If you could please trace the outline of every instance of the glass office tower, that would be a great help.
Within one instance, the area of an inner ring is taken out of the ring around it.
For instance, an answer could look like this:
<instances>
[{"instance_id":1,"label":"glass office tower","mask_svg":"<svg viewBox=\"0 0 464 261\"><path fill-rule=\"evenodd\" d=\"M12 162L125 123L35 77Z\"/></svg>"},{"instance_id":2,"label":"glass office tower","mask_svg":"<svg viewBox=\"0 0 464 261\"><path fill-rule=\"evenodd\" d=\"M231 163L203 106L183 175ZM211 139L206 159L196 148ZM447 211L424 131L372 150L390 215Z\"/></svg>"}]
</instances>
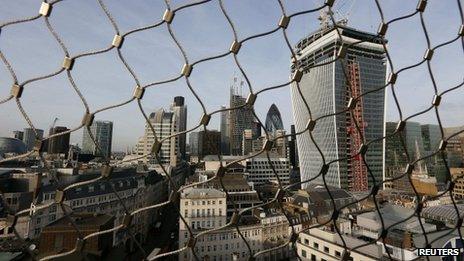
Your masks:
<instances>
[{"instance_id":1,"label":"glass office tower","mask_svg":"<svg viewBox=\"0 0 464 261\"><path fill-rule=\"evenodd\" d=\"M367 191L372 184L372 180L360 157L348 158L355 155L362 143L382 137L384 132L385 98L385 89L381 88L386 82L386 61L381 39L374 35L341 25L339 29L342 41L333 26L329 25L322 28L298 42L295 50L299 67L303 74L300 84L301 91L310 108L313 120L326 115L318 120L312 133L327 162L339 159L343 159L330 165L326 178L327 184L353 191ZM309 132L297 136L297 140L301 177L302 181L312 178L319 174L323 161L315 145L311 140ZM293 114L297 133L304 130L310 117L308 110L294 82L291 90ZM383 177L383 145L381 141L370 144L366 159L372 173L377 181L381 181ZM353 110L353 116L348 113L334 114L346 108L350 97L356 97L365 92L371 92L361 98ZM341 44L347 45L355 42L347 50L345 60L336 59L337 53L340 48ZM322 177L320 176L312 182L322 183ZM357 131L356 122L361 130L361 134ZM293 63L292 73L296 68ZM306 182L303 186L310 184Z\"/></svg>"}]
</instances>

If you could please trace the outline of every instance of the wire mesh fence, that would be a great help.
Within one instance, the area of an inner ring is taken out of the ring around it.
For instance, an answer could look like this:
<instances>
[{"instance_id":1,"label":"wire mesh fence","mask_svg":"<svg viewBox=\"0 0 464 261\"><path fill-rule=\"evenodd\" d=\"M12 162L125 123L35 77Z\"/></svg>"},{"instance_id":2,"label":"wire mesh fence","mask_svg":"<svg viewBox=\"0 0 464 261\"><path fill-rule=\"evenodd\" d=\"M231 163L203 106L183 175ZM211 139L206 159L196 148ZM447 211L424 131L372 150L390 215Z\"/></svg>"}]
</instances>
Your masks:
<instances>
[{"instance_id":1,"label":"wire mesh fence","mask_svg":"<svg viewBox=\"0 0 464 261\"><path fill-rule=\"evenodd\" d=\"M240 39L235 25L222 0L218 0L220 10L233 34L233 40L229 49L210 57L192 61L176 35L175 17L213 0L196 1L173 8L169 1L165 0L165 13L155 23L123 32L118 22L112 15L111 9L106 6L103 0L97 0L99 6L114 29L114 39L108 39L109 45L104 48L76 54L71 53L50 19L63 0L41 2L37 7L38 14L31 17L22 17L0 24L0 34L19 24L27 24L42 19L52 38L59 44L63 58L62 66L49 73L29 79L19 79L10 61L0 48L0 58L11 77L11 94L0 99L0 105L15 102L24 119L35 132L36 140L34 148L24 154L2 159L0 163L36 156L40 158L48 176L57 188L54 201L16 212L10 212L7 217L7 224L12 227L17 238L27 245L32 243L21 236L15 228L18 217L57 205L68 218L78 235L75 248L67 252L41 258L45 260L72 255L80 255L86 242L103 234L110 234L120 230L127 232L145 257L149 256L131 231L135 216L142 212L160 208L172 203L177 207L180 194L188 188L218 180L235 210L229 222L222 227L194 233L191 226L179 212L180 220L188 230L188 241L186 245L149 258L154 259L190 252L196 260L201 259L195 247L199 238L225 228L234 228L247 247L249 260L253 260L277 249L290 247L296 258L302 258L295 249L300 233L332 223L345 250L339 258L348 261L351 253L376 241L351 247L347 245L337 223L344 210L366 199L373 200L382 228L377 241L383 241L393 227L412 218L419 217L427 201L449 194L458 217L455 227L442 237L457 230L462 241L461 227L463 219L453 195L456 181L452 179L445 155L445 150L449 140L461 134L464 130L446 136L439 112L441 101L463 86L464 82L439 93L431 64L434 55L441 48L457 42L461 44L464 52L464 18L460 0L455 3L456 12L449 15L459 15L460 24L448 25L457 29L453 39L443 39L440 44L432 46L423 13L427 10L427 0L418 1L417 8L406 15L387 20L384 15L381 1L374 0L381 23L374 38L382 44L389 73L384 85L370 91L351 95L344 109L329 115L314 116L313 105L305 100L300 82L303 75L303 66L287 35L287 30L295 18L328 9L328 18L339 38L331 61L305 66L304 70L308 71L333 63L340 62L347 85L351 84L349 51L353 48L372 39L367 39L345 44L341 32L343 25L336 21L332 11L335 0L327 0L322 4L311 9L288 13L282 0L275 1L281 11L281 17L271 30ZM136 209L131 211L110 181L114 169L124 161L112 162L107 154L99 177L69 185L62 183L44 157L42 147L47 140L86 128L96 147L101 150L90 128L96 115L108 110L115 110L130 103L136 103L147 125L155 135L155 141L149 154L141 155L137 159L152 157L161 163L159 152L162 145L174 138L202 128L206 131L212 116L227 111L238 110L245 107L252 109L255 118L264 126L254 109L255 102L263 92L270 92L278 88L295 88L304 102L309 119L305 129L297 132L296 136L308 133L322 160L318 175L287 186L280 180L270 156L273 143L282 138L290 138L290 134L274 137L265 130L266 140L261 150L221 166L213 177L207 180L179 186L172 180L167 165L159 164L171 188L169 199L165 202ZM256 252L252 250L246 236L242 233L239 225L242 214L250 210L265 206L274 206L290 220L289 214L283 205L293 187L311 183L318 178L322 180L333 206L331 218L325 222L314 224L300 231L296 231L290 222L291 233L282 244ZM41 139L29 115L23 108L22 95L32 83L59 76L65 75L85 109L81 124L65 132L57 133ZM82 57L95 56L113 51L135 83L133 95L122 102L92 112L73 75L73 67ZM137 73L126 59L124 54L125 40L140 32L161 27L166 28L172 41L183 57L184 65L175 77L145 83L137 77ZM202 109L203 114L194 127L160 139L141 103L145 93L156 87L176 81L183 81ZM190 79L198 65L231 55L250 93L244 105L208 112L203 100L192 86ZM257 38L262 38L272 34L282 34L292 61L292 71L289 81L278 85L267 87L258 91L254 90L248 76L252 72L248 72L241 66L239 54L242 47ZM98 182L106 182L124 210L123 220L120 225L109 229L85 235L70 216L74 209L65 203L67 192L78 187ZM266 156L278 183L278 189L272 200L250 208L239 210L222 181L229 167L236 163L260 155ZM388 88L392 93L400 119L394 133L372 140L367 140L357 119L358 105L367 94L384 91ZM326 180L326 175L331 165L354 158L359 158L373 184L364 198L337 208ZM360 141L357 151L346 158L327 160L312 134L316 125L323 119L346 114L353 119L354 127ZM386 41L389 26L414 17L419 17L427 47L425 54L414 64L399 69L391 58ZM396 94L395 84L397 79L408 76L408 71L424 64L427 68L429 79L433 86L434 95L431 101L423 101L428 107L407 117L403 115L401 105ZM406 178L416 197L414 214L395 224L386 225L382 217L378 195L385 183ZM403 135L407 121L430 111L434 112L440 127L441 141L437 149L430 154L418 158L408 152ZM399 139L407 159L407 164L399 175L380 180L374 176L365 156L372 144L395 138ZM415 166L433 156L439 156L447 169L447 190L434 197L421 197L413 184L411 176ZM418 219L425 241L425 247L430 247L438 238L430 240L421 219ZM27 249L33 257L38 255L32 249ZM385 254L392 260L391 252L386 249ZM9 83L2 82L3 89Z\"/></svg>"}]
</instances>

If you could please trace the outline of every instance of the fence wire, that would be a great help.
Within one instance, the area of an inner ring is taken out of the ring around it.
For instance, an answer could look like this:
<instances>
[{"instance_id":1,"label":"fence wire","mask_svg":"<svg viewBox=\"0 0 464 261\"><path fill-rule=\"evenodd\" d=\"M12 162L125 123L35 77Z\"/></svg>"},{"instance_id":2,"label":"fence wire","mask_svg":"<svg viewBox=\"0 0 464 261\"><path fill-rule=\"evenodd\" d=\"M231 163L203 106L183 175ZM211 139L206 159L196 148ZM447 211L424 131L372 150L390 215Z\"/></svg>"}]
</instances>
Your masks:
<instances>
[{"instance_id":1,"label":"fence wire","mask_svg":"<svg viewBox=\"0 0 464 261\"><path fill-rule=\"evenodd\" d=\"M375 92L384 92L386 88L390 88L400 120L395 132L374 140L367 141L354 117L355 106L346 106L345 109L332 114L315 117L311 111L311 106L302 94L300 83L302 71L297 60L297 55L288 38L287 31L295 17L312 14L326 8L337 34L340 43L343 43L340 26L336 21L332 11L335 0L328 0L312 9L299 11L291 14L286 11L285 4L280 0L275 1L281 12L281 18L271 30L240 39L237 32L238 30L228 13L223 0L212 0L196 1L174 8L165 0L165 13L155 23L121 32L118 22L112 15L111 10L105 5L104 0L97 0L99 6L114 29L114 39L107 39L111 44L101 49L91 50L78 54L71 54L62 38L55 28L50 18L63 0L49 1L45 0L36 7L40 11L36 16L20 18L0 24L0 32L19 24L26 24L43 22L52 37L59 45L64 58L62 66L47 74L29 79L19 79L7 56L0 47L0 58L11 77L11 92L9 96L0 98L0 105L9 102L16 102L17 107L29 126L34 130L37 141L33 149L24 154L0 160L0 163L21 159L34 155L39 156L51 181L58 187L54 202L8 214L7 220L17 238L27 245L32 244L16 231L15 225L19 216L56 205L60 207L78 234L75 248L68 252L43 257L42 261L75 254L81 254L84 245L89 239L119 230L127 232L145 257L149 256L133 234L131 226L134 215L146 211L160 208L171 203L177 206L180 193L187 188L217 180L234 207L234 213L229 223L221 227L194 234L191 227L185 220L182 213L177 213L189 232L189 239L186 245L175 250L157 255L153 259L179 254L190 250L196 260L200 259L195 248L198 238L223 228L234 228L247 247L250 260L275 250L290 246L296 257L301 260L295 247L300 233L332 223L341 240L345 250L340 260L348 260L351 252L377 242L371 242L351 248L347 244L337 224L341 211L366 199L372 199L383 229L377 240L384 240L392 228L417 216L427 246L457 230L462 241L461 227L464 220L453 197L453 191L456 180L452 179L444 152L448 141L454 137L461 134L463 130L446 137L438 108L441 100L463 86L464 81L439 93L431 62L434 53L443 47L457 42L461 44L464 54L464 16L460 0L455 1L457 11L449 15L459 15L461 24L449 25L456 28L456 36L432 47L425 21L424 14L427 4L427 0L419 0L416 9L409 14L386 21L380 1L374 0L381 22L376 37L381 39L390 72L386 85L351 98L351 103L356 104L367 94ZM170 139L202 128L206 131L212 115L248 107L252 109L254 116L260 124L264 126L255 111L254 104L262 93L271 91L278 88L296 88L305 105L311 123L296 136L308 132L311 140L315 144L323 163L317 176L290 185L284 186L271 159L270 152L273 142L283 138L288 139L292 134L273 137L265 129L266 142L260 151L221 166L213 177L205 181L192 183L178 187L171 177L166 166L162 164L158 153L162 143L171 141ZM155 135L155 141L151 152L138 158L154 157L160 165L171 188L169 199L165 202L137 209L131 212L109 179L112 169L125 161L110 163L110 159L107 155L99 178L67 185L63 185L54 173L52 168L43 156L42 145L46 140L86 128L97 149L102 150L89 128L96 114L124 106L130 103L136 103L148 126ZM285 198L293 187L308 183L321 176L333 207L332 217L325 222L316 224L297 232L290 221L292 233L283 244L254 253L240 229L239 220L244 212L264 206L276 205L289 221L291 216L283 206ZM27 92L30 84L54 77L64 74L85 108L82 123L70 130L41 139L27 112L23 109L21 97L23 92ZM73 75L73 65L77 63L84 57L101 55L110 51L114 52L134 82L134 93L124 101L96 110L92 112ZM143 94L151 88L176 81L185 81L189 92L194 95L203 112L202 116L195 127L171 135L162 139L157 138L155 129L142 106ZM233 38L230 49L213 56L191 61L182 44L176 36L175 18L199 5L203 5L209 2L217 2L220 10L232 32ZM143 31L156 29L166 27L175 46L182 55L184 65L177 76L146 83L139 79L137 73L126 59L123 51L125 39ZM245 81L250 93L245 105L208 112L202 99L192 86L190 79L197 65L231 55ZM121 224L113 228L84 236L71 216L73 209L64 203L67 190L98 181L107 182L125 213ZM249 73L241 66L239 54L241 47L251 41L272 34L281 34L288 48L288 53L293 59L292 67L293 73L289 81L255 91L248 77ZM262 204L239 211L222 180L229 167L238 162L258 156L265 155L278 183L278 189L273 199ZM356 125L356 130L363 142L359 152L349 157L328 161L315 139L312 132L314 125L322 119L348 113ZM369 193L363 198L338 208L326 180L326 175L330 165L359 156L374 184ZM398 69L392 59L385 41L388 35L388 26L414 17L419 17L427 46L424 57L418 58L418 62ZM398 78L407 76L407 71L426 63L429 78L435 95L430 106L407 117L403 115L402 109L396 93L395 84ZM431 154L416 159L407 152L404 134L406 122L430 111L434 111L441 131L441 142L439 148ZM380 208L378 193L386 182L392 182L403 178L407 179L416 196L416 206L413 214L397 223L386 226ZM366 160L365 155L371 144L395 137L400 139L408 163L401 174L384 180L376 180ZM448 182L446 191L434 197L422 198L413 185L411 175L415 164L438 155L447 168ZM425 203L449 193L458 218L455 228L438 238L430 240L420 217ZM352 43L336 46L336 54L331 61L310 66L311 69L340 61L346 82L351 85L346 69L346 50L368 40L363 40ZM26 248L33 257L37 254L32 249ZM389 259L394 259L384 246ZM2 82L3 89L8 83Z\"/></svg>"}]
</instances>

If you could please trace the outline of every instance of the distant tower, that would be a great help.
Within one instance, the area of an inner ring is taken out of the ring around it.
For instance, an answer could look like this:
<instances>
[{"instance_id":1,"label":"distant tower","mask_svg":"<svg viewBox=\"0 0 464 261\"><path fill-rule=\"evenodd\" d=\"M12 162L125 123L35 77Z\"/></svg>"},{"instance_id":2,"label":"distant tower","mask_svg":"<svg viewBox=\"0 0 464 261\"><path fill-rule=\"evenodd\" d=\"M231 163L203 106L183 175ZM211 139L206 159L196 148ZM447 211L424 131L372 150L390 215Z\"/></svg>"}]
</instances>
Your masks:
<instances>
[{"instance_id":1,"label":"distant tower","mask_svg":"<svg viewBox=\"0 0 464 261\"><path fill-rule=\"evenodd\" d=\"M253 124L254 116L251 108L245 106L241 108L235 109L230 111L230 123L229 127L230 131L230 149L231 155L242 155L242 147L243 133L245 129L253 129ZM234 78L234 83L231 87L230 92L230 108L242 106L246 103L246 98L242 96L241 91L243 87L243 81L240 82L240 86L237 85L237 80L238 79Z\"/></svg>"},{"instance_id":2,"label":"distant tower","mask_svg":"<svg viewBox=\"0 0 464 261\"><path fill-rule=\"evenodd\" d=\"M187 107L184 103L185 101L184 97L180 96L176 96L172 105L171 106L171 111L176 115L177 119L177 126L176 128L177 132L181 132L186 130L187 126ZM181 134L178 139L179 145L179 149L180 157L182 160L186 160L186 134Z\"/></svg>"},{"instance_id":3,"label":"distant tower","mask_svg":"<svg viewBox=\"0 0 464 261\"><path fill-rule=\"evenodd\" d=\"M96 156L100 156L109 157L111 156L112 146L113 122L109 121L94 121L92 125L90 126L90 130L93 136L100 147L101 151L97 148L95 144L91 138L87 128L84 128L83 137L82 149L82 153L87 154L92 154Z\"/></svg>"},{"instance_id":4,"label":"distant tower","mask_svg":"<svg viewBox=\"0 0 464 261\"><path fill-rule=\"evenodd\" d=\"M178 118L176 112L168 112L163 109L159 109L159 110L150 114L149 119L152 126L156 134L156 138L159 140L166 138L178 132ZM158 155L160 159L162 165L170 165L176 167L181 158L179 142L180 138L179 136L165 140L162 145ZM150 153L155 140L155 135L149 125L146 123L144 136L140 137L137 147L137 151L138 155L146 155ZM151 164L159 164L155 157L145 157L139 161Z\"/></svg>"},{"instance_id":5,"label":"distant tower","mask_svg":"<svg viewBox=\"0 0 464 261\"><path fill-rule=\"evenodd\" d=\"M51 154L67 154L69 150L70 133L66 133L55 137L50 138L48 141L48 153ZM59 126L58 126L51 128L49 131L49 135L52 135L69 131L69 129L65 127Z\"/></svg>"},{"instance_id":6,"label":"distant tower","mask_svg":"<svg viewBox=\"0 0 464 261\"><path fill-rule=\"evenodd\" d=\"M229 111L224 111L222 112L221 113L220 125L221 139L221 154L224 155L229 155L230 153L230 129L229 125L230 125L229 121L229 117L230 115ZM226 106L221 106L221 110L227 109L226 108Z\"/></svg>"},{"instance_id":7,"label":"distant tower","mask_svg":"<svg viewBox=\"0 0 464 261\"><path fill-rule=\"evenodd\" d=\"M295 125L291 125L291 134L289 144L289 156L290 162L293 168L295 168L299 167L298 158L297 142L296 139Z\"/></svg>"},{"instance_id":8,"label":"distant tower","mask_svg":"<svg viewBox=\"0 0 464 261\"><path fill-rule=\"evenodd\" d=\"M33 149L36 141L36 138L34 130L31 128L25 128L23 131L23 141L26 146L27 150L30 151ZM44 131L40 129L36 129L38 136L37 138L39 139L43 139L43 137Z\"/></svg>"},{"instance_id":9,"label":"distant tower","mask_svg":"<svg viewBox=\"0 0 464 261\"><path fill-rule=\"evenodd\" d=\"M267 132L274 133L278 130L282 130L284 129L283 124L281 117L281 115L276 105L272 104L268 111L266 118L265 127L267 131Z\"/></svg>"},{"instance_id":10,"label":"distant tower","mask_svg":"<svg viewBox=\"0 0 464 261\"><path fill-rule=\"evenodd\" d=\"M324 155L327 162L338 159L348 159L331 164L325 177L328 185L338 187L352 191L367 191L373 184L361 157L357 156L359 149L363 143L382 137L384 132L384 119L385 91L381 87L385 85L386 79L386 59L382 39L373 34L366 33L340 24L337 28L327 22L327 17L322 17L321 28L298 43L295 52L299 54L296 60L303 75L299 84L302 94L311 110L312 119L329 115L333 116L318 119L312 134L315 141ZM322 183L322 178L319 174L322 166L320 154L311 139L308 131L297 136L297 141L301 178L304 181L319 175L315 183ZM366 156L366 160L377 182L383 181L383 145L379 142L370 143ZM296 87L291 89L293 112L296 132L300 132L305 129L309 121L309 114L301 96ZM348 113L334 114L345 110L349 100L369 91L370 93L358 99L352 111L353 115ZM343 61L336 59L341 44L346 45L353 42L360 42L354 46L350 46ZM295 64L292 64L292 73L295 69ZM356 124L362 135L357 131Z\"/></svg>"}]
</instances>

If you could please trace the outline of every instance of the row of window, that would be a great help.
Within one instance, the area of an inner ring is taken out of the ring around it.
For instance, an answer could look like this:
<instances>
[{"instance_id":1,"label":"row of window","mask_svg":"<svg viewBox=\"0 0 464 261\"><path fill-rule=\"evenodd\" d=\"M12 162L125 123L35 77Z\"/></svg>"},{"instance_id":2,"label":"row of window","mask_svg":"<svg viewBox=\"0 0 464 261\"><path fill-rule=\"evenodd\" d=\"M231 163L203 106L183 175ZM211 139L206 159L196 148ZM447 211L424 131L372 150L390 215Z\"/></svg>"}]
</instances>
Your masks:
<instances>
[{"instance_id":1,"label":"row of window","mask_svg":"<svg viewBox=\"0 0 464 261\"><path fill-rule=\"evenodd\" d=\"M191 203L191 205L214 205L216 204L216 200L201 200L203 201L196 200L192 200ZM189 201L185 201L185 206L187 206L189 205ZM222 200L218 200L218 204L220 205L222 204Z\"/></svg>"},{"instance_id":2,"label":"row of window","mask_svg":"<svg viewBox=\"0 0 464 261\"><path fill-rule=\"evenodd\" d=\"M190 213L190 217L205 217L216 216L215 209L211 209L207 208L209 209L201 209L201 212L200 209L192 209ZM189 217L189 213L188 209L185 209L184 212L184 217ZM220 216L222 216L222 209L218 209L219 215Z\"/></svg>"},{"instance_id":3,"label":"row of window","mask_svg":"<svg viewBox=\"0 0 464 261\"><path fill-rule=\"evenodd\" d=\"M330 250L329 247L325 246L323 246L320 250L319 245L319 243L315 242L314 241L312 247L317 250L319 251L323 250L322 251L328 254L330 254ZM336 257L341 257L341 252L337 250L335 250L334 253ZM304 240L304 244L308 246L310 245L310 243L308 239L306 237ZM307 254L305 250L302 250L301 253L302 257L307 257ZM316 256L313 254L311 254L311 260L314 261L316 260ZM321 259L321 261L323 261L326 259ZM299 238L299 242L301 243L301 241Z\"/></svg>"},{"instance_id":4,"label":"row of window","mask_svg":"<svg viewBox=\"0 0 464 261\"><path fill-rule=\"evenodd\" d=\"M209 235L209 234L199 238L197 242L224 240L228 240L240 238L237 232L234 232L230 234L215 234ZM257 236L261 234L261 231L258 229L252 229L254 230L241 231L242 235L246 238L248 237ZM186 240L189 236L189 234L186 230L184 233L184 237Z\"/></svg>"}]
</instances>

